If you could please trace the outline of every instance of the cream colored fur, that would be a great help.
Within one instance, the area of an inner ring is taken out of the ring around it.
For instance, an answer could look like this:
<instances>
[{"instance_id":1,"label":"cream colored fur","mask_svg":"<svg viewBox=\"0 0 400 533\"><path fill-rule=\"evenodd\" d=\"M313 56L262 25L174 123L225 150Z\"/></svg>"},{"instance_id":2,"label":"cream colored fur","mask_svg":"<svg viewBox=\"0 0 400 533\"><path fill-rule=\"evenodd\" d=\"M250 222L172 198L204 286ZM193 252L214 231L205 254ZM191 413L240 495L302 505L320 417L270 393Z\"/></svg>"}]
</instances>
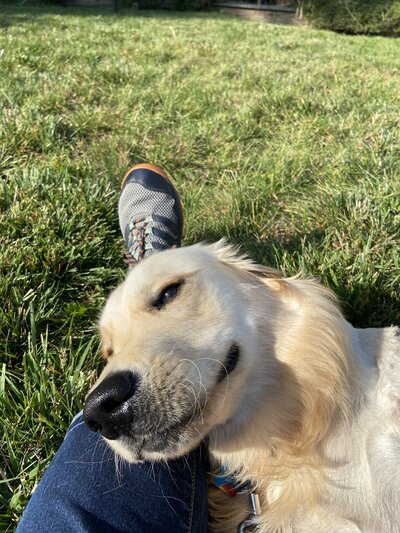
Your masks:
<instances>
[{"instance_id":1,"label":"cream colored fur","mask_svg":"<svg viewBox=\"0 0 400 533\"><path fill-rule=\"evenodd\" d=\"M104 349L108 362L100 378L115 370L128 369L138 372L156 399L169 386L179 399L166 406L179 416L190 408L202 414L193 416L178 438L176 449L169 453L142 452L141 459L162 460L187 453L207 437L213 462L226 464L241 480L251 480L260 495L262 512L257 522L262 533L344 532L389 533L400 532L400 339L397 328L356 330L345 320L332 293L315 282L297 277L285 279L275 271L252 263L221 241L214 245L200 245L162 252L145 260L130 272L125 282L111 294L100 321ZM210 490L210 508L214 516L213 529L217 531L235 531L239 522L247 516L246 502L241 498L234 499ZM179 279L186 282L176 299L159 312L150 306L161 288ZM232 343L239 344L241 355L237 368L219 384L216 379ZM139 460L135 447L128 442L109 441L110 445L129 462Z\"/></svg>"}]
</instances>

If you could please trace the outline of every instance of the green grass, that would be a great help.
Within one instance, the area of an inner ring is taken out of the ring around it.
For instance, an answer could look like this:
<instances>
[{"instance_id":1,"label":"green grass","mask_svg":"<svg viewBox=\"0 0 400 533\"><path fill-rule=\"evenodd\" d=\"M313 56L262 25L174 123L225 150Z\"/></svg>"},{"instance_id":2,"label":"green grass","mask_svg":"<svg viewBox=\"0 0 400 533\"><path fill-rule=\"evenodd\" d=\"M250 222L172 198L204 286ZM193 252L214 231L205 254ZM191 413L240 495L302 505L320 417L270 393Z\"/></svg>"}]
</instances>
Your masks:
<instances>
[{"instance_id":1,"label":"green grass","mask_svg":"<svg viewBox=\"0 0 400 533\"><path fill-rule=\"evenodd\" d=\"M12 530L35 484L59 445L72 415L77 412L99 365L96 319L108 292L124 276L117 216L118 183L125 170L134 162L149 161L164 167L175 178L186 207L185 244L228 236L258 260L281 268L287 275L301 270L319 278L338 293L348 318L357 326L381 326L400 322L399 266L400 203L400 42L393 39L346 36L304 28L273 26L233 19L217 14L179 14L122 12L117 16L105 11L3 5L0 20L0 175L0 423L0 531Z\"/></svg>"}]
</instances>

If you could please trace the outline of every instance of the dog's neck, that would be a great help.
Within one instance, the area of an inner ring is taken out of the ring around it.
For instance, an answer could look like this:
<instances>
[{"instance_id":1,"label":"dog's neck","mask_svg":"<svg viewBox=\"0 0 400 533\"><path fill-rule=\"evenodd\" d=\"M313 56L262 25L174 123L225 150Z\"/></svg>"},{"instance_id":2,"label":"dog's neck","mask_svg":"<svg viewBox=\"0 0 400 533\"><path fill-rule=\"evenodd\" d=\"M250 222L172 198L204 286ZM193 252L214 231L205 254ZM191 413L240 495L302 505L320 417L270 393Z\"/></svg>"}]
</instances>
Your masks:
<instances>
[{"instance_id":1,"label":"dog's neck","mask_svg":"<svg viewBox=\"0 0 400 533\"><path fill-rule=\"evenodd\" d=\"M385 352L396 350L393 330L357 330L347 322L326 293L313 283L299 281L292 287L287 285L282 290L294 291L287 297L290 305L281 311L286 313L286 324L278 334L274 355L281 364L278 368L284 378L275 407L280 417L285 419L287 433L278 434L283 428L271 422L271 390L265 390L264 404L257 399L249 416L249 408L235 421L236 427L230 427L231 421L224 425L222 439L218 432L211 444L212 455L236 472L241 480L250 479L260 493L265 531L273 531L279 527L289 531L287 524L297 522L301 509L323 508L328 517L332 514L334 527L339 527L341 516L353 515L362 522L369 513L366 506L373 505L378 497L379 487L371 482L371 464L366 456L369 436L379 427L377 397L383 386L379 364ZM304 300L303 290L314 291L311 304ZM380 521L392 532L390 518L381 517ZM290 316L290 307L294 309L301 304L301 317L296 319L296 310ZM296 411L296 397L304 411ZM290 332L290 327L297 328L295 336ZM388 507L393 509L395 505L394 497ZM350 487L354 482L358 484L356 489ZM376 453L372 459L380 462Z\"/></svg>"}]
</instances>

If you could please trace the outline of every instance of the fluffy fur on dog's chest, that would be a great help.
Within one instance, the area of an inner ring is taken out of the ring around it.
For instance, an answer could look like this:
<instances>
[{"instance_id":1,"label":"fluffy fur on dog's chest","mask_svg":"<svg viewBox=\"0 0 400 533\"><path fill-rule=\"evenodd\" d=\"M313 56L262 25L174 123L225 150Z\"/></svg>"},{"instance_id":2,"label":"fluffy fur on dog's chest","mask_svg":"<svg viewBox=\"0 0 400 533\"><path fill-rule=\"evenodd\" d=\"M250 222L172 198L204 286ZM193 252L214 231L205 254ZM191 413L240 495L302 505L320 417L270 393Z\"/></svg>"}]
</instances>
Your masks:
<instances>
[{"instance_id":1,"label":"fluffy fur on dog's chest","mask_svg":"<svg viewBox=\"0 0 400 533\"><path fill-rule=\"evenodd\" d=\"M345 320L331 292L315 282L297 277L286 279L273 270L251 263L222 243L209 246L201 245L163 252L144 261L110 297L101 320L105 351L112 354L100 380L112 372L129 370L139 375L141 385L135 397L135 428L126 436L108 443L127 460L161 460L182 455L207 437L213 462L227 465L241 481L251 480L260 496L262 513L257 522L262 533L285 532L399 532L400 498L398 489L400 482L400 338L397 328L356 330ZM216 531L235 531L238 524L248 513L245 500L210 491L210 509L213 515L212 528ZM151 446L151 436L159 442L154 412L170 417L165 448ZM155 309L153 303L163 289L175 286L173 299L164 307ZM153 418L138 426L138 416L145 418L150 409Z\"/></svg>"},{"instance_id":2,"label":"fluffy fur on dog's chest","mask_svg":"<svg viewBox=\"0 0 400 533\"><path fill-rule=\"evenodd\" d=\"M346 408L326 426L326 433L302 449L293 449L284 442L272 443L263 450L258 446L256 429L246 428L254 446L245 445L241 451L218 451L218 444L213 454L217 463L229 464L233 472L242 472L241 479L251 479L260 494L263 513L259 520L261 532L302 532L319 531L335 533L344 532L357 532L374 533L381 531L395 533L400 531L400 497L398 488L400 480L400 343L399 330L395 328L356 330L347 324L353 354L357 356L358 362L355 366ZM216 531L235 531L235 524L246 517L246 508L242 501L238 502L236 517L232 508L236 501L213 493L218 502L213 511L220 517ZM228 525L224 514L224 505L229 506L232 521Z\"/></svg>"}]
</instances>

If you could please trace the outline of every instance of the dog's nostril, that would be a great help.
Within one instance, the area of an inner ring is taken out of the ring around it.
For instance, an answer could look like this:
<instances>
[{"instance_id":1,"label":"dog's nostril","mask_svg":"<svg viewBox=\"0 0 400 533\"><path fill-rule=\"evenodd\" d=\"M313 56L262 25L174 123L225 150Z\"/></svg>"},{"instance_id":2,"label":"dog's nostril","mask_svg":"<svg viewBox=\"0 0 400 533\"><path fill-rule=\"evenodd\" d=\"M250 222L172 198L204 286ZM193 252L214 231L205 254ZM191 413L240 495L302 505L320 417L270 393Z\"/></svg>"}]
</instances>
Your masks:
<instances>
[{"instance_id":1,"label":"dog's nostril","mask_svg":"<svg viewBox=\"0 0 400 533\"><path fill-rule=\"evenodd\" d=\"M122 434L129 433L132 416L131 408L128 401L135 393L137 389L139 381L139 377L135 374L131 372L120 372L108 375L87 397L83 413L85 423L90 430L95 432L99 431L101 435L109 439L116 439Z\"/></svg>"},{"instance_id":2,"label":"dog's nostril","mask_svg":"<svg viewBox=\"0 0 400 533\"><path fill-rule=\"evenodd\" d=\"M100 431L102 430L102 426L95 421L90 419L86 419L85 422L89 429L94 432Z\"/></svg>"},{"instance_id":3,"label":"dog's nostril","mask_svg":"<svg viewBox=\"0 0 400 533\"><path fill-rule=\"evenodd\" d=\"M110 400L105 401L102 406L105 412L110 413L114 411L119 407L124 400L120 401L112 399L108 399ZM127 400L129 398L128 396Z\"/></svg>"}]
</instances>

